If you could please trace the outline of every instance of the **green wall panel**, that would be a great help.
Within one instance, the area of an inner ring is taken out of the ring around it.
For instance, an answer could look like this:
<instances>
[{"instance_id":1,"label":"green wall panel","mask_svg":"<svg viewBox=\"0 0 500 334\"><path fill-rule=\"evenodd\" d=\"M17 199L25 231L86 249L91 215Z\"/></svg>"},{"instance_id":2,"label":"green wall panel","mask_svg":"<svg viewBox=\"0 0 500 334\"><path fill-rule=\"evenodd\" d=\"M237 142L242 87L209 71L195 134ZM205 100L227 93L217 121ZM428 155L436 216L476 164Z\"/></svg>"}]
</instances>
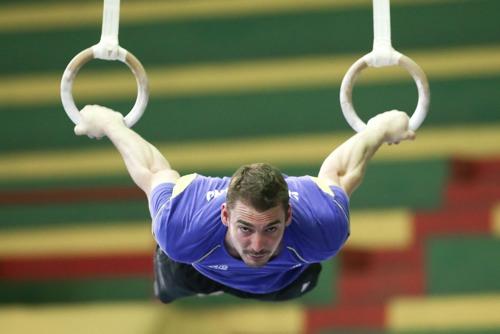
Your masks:
<instances>
[{"instance_id":1,"label":"green wall panel","mask_svg":"<svg viewBox=\"0 0 500 334\"><path fill-rule=\"evenodd\" d=\"M372 37L372 10L370 6L342 9L308 10L298 13L276 13L237 17L205 18L171 21L129 24L121 21L120 32L120 43L139 57L146 66L158 64L184 64L188 63L230 61L248 59L301 56L315 54L364 53L371 49ZM500 41L500 27L497 23L497 14L500 9L500 3L495 0L450 1L414 5L392 6L391 12L393 41L398 50L422 48L441 48L466 44L471 45L495 44ZM2 74L32 71L62 71L71 58L79 51L99 41L102 17L98 16L94 26L82 28L73 27L47 31L43 29L30 32L0 32L0 45L9 45L9 52L0 55Z\"/></svg>"},{"instance_id":2,"label":"green wall panel","mask_svg":"<svg viewBox=\"0 0 500 334\"><path fill-rule=\"evenodd\" d=\"M234 95L226 94L171 98L153 97L144 115L134 129L151 142L180 142L197 140L265 136L274 136L315 133L352 133L340 110L338 94L339 88L335 86L269 91ZM107 144L106 140L101 142L91 141L85 137L76 137L73 133L73 125L60 105L24 107L9 107L0 105L0 112L9 121L0 134L0 150L4 152L22 150L55 149L86 147L96 148ZM444 81L436 80L431 82L432 99L430 111L423 127L448 126L465 124L478 125L500 121L500 101L497 97L500 75L488 78L473 78ZM398 109L413 112L417 100L415 84L409 82L355 87L354 102L361 118L366 120L383 110ZM98 101L119 110L129 110L131 101Z\"/></svg>"},{"instance_id":3,"label":"green wall panel","mask_svg":"<svg viewBox=\"0 0 500 334\"><path fill-rule=\"evenodd\" d=\"M435 295L448 294L475 293L500 291L500 239L487 236L458 236L454 237L444 237L431 239L427 244L426 251L427 277L427 288L429 293Z\"/></svg>"}]
</instances>

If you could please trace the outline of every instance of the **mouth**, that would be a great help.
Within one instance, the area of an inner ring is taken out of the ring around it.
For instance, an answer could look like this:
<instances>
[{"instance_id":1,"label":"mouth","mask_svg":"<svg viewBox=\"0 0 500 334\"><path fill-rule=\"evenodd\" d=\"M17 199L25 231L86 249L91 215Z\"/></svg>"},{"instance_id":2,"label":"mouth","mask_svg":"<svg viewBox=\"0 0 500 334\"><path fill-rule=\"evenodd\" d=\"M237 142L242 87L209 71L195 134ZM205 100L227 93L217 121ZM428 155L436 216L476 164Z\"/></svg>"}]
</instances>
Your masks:
<instances>
[{"instance_id":1,"label":"mouth","mask_svg":"<svg viewBox=\"0 0 500 334\"><path fill-rule=\"evenodd\" d=\"M268 253L264 253L256 254L248 253L245 255L255 261L260 261L265 258L267 257Z\"/></svg>"}]
</instances>

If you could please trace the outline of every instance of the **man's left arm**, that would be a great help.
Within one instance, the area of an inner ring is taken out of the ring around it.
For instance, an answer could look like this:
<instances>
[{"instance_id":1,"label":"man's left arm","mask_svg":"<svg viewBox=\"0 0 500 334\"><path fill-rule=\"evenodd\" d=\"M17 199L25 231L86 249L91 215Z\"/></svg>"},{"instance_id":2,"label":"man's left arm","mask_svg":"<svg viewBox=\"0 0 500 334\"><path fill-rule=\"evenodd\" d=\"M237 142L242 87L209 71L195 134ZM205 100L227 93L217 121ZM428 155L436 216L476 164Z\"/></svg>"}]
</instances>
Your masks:
<instances>
[{"instance_id":1,"label":"man's left arm","mask_svg":"<svg viewBox=\"0 0 500 334\"><path fill-rule=\"evenodd\" d=\"M392 110L378 115L370 119L365 129L352 137L337 148L326 158L321 167L319 172L318 177L331 185L340 186L349 197L360 184L366 171L367 164L383 143L396 144L403 140L413 140L415 137L415 133L409 129L409 116L404 112Z\"/></svg>"}]
</instances>

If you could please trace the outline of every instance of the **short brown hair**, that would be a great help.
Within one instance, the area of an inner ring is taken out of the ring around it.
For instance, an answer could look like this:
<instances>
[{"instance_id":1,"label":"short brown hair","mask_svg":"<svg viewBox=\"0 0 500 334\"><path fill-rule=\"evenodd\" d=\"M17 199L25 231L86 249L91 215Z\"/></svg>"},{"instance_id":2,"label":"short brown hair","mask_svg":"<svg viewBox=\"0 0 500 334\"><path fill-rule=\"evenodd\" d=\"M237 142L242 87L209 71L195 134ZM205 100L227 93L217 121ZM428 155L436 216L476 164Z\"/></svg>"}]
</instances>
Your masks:
<instances>
[{"instance_id":1,"label":"short brown hair","mask_svg":"<svg viewBox=\"0 0 500 334\"><path fill-rule=\"evenodd\" d=\"M277 168L269 164L263 163L253 163L255 164L245 165L239 168L233 175L227 192L226 203L229 208L233 208L237 200L245 202L259 211L265 211L278 205L282 204L284 210L287 211L289 207L289 196L288 187L282 174Z\"/></svg>"}]
</instances>

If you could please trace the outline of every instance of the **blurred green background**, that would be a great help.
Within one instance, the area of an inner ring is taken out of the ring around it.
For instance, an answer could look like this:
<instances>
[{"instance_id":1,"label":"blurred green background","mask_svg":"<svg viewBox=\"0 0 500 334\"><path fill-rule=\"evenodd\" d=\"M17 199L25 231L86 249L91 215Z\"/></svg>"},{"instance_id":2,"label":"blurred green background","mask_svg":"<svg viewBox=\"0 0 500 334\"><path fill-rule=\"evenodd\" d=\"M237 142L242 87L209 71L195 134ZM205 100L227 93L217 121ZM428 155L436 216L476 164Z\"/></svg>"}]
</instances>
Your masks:
<instances>
[{"instance_id":1,"label":"blurred green background","mask_svg":"<svg viewBox=\"0 0 500 334\"><path fill-rule=\"evenodd\" d=\"M152 240L146 199L129 178L120 158L108 141L76 137L59 99L59 83L66 65L78 52L98 42L101 30L102 0L0 0L0 111L3 115L0 136L0 325L4 333L315 333L496 333L500 331L500 45L499 0L391 0L392 41L395 48L415 60L427 74L432 94L430 111L414 142L383 148L371 163L364 182L351 199L352 236L341 255L325 263L319 288L302 300L278 304L247 302L228 297L192 298L165 307L152 299ZM371 0L229 0L153 1L125 0L121 3L120 45L134 54L144 65L150 81L150 103L134 130L157 146L182 174L230 175L242 162L266 161L275 164L289 175L316 174L322 161L330 151L353 134L342 115L338 97L341 78L353 62L371 50L373 37ZM354 88L354 105L363 120L387 109L413 111L418 97L413 79L400 67L365 70ZM77 105L102 104L126 113L133 106L136 94L135 79L123 63L94 60L81 69L73 90Z\"/></svg>"}]
</instances>

